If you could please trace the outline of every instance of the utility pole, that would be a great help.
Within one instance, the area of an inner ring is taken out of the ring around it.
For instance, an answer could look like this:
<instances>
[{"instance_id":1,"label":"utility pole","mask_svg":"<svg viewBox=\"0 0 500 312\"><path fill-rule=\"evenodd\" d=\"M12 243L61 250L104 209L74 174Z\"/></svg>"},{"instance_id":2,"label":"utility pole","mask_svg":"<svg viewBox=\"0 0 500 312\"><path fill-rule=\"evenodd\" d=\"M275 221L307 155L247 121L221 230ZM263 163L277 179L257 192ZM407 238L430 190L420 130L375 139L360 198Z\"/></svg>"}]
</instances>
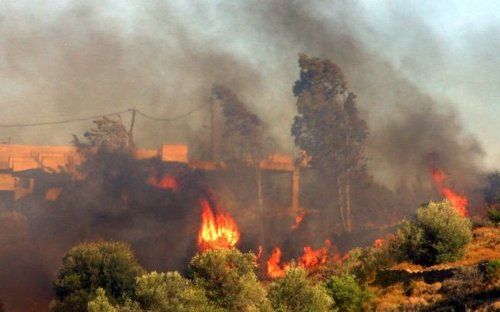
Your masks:
<instances>
[{"instance_id":1,"label":"utility pole","mask_svg":"<svg viewBox=\"0 0 500 312\"><path fill-rule=\"evenodd\" d=\"M134 144L133 135L133 131L135 123L136 113L136 109L134 108L132 108L131 111L132 112L131 121L130 127L128 132L129 138L129 147L131 148L135 146Z\"/></svg>"}]
</instances>

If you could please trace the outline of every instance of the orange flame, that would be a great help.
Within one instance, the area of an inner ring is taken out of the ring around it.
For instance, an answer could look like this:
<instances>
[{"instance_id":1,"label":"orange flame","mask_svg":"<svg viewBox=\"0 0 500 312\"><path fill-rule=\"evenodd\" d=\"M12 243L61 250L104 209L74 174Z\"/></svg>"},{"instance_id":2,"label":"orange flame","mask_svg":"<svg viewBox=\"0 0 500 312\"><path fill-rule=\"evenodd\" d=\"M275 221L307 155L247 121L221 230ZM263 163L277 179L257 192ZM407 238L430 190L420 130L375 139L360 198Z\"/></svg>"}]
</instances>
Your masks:
<instances>
[{"instance_id":1,"label":"orange flame","mask_svg":"<svg viewBox=\"0 0 500 312\"><path fill-rule=\"evenodd\" d=\"M438 188L441 194L450 202L452 206L457 212L457 213L463 217L465 217L469 215L467 208L468 203L468 199L464 196L460 195L455 192L450 188L445 186L444 183L447 177L444 172L436 168L432 168L431 171L432 178L434 182Z\"/></svg>"},{"instance_id":2,"label":"orange flame","mask_svg":"<svg viewBox=\"0 0 500 312\"><path fill-rule=\"evenodd\" d=\"M316 267L320 265L326 264L328 262L329 254L329 249L332 244L329 240L326 240L324 246L314 251L310 246L304 246L304 253L299 259L299 266L307 269L311 269Z\"/></svg>"},{"instance_id":3,"label":"orange flame","mask_svg":"<svg viewBox=\"0 0 500 312\"><path fill-rule=\"evenodd\" d=\"M283 277L287 268L288 268L288 265L280 265L281 255L281 250L279 247L275 247L272 252L271 256L270 257L267 261L267 273L269 277L274 278Z\"/></svg>"},{"instance_id":4,"label":"orange flame","mask_svg":"<svg viewBox=\"0 0 500 312\"><path fill-rule=\"evenodd\" d=\"M211 249L227 249L234 248L240 237L240 233L237 227L237 224L229 214L224 214L217 211L214 214L207 199L202 199L200 203L202 207L202 222L198 236L198 244L200 251L203 251Z\"/></svg>"},{"instance_id":5,"label":"orange flame","mask_svg":"<svg viewBox=\"0 0 500 312\"><path fill-rule=\"evenodd\" d=\"M303 210L295 217L295 222L291 227L292 231L293 230L299 229L298 228L303 220L306 214L306 212L307 211Z\"/></svg>"},{"instance_id":6,"label":"orange flame","mask_svg":"<svg viewBox=\"0 0 500 312\"><path fill-rule=\"evenodd\" d=\"M385 242L385 240L383 239L377 239L375 240L374 241L373 246L376 248L380 248L384 246Z\"/></svg>"},{"instance_id":7,"label":"orange flame","mask_svg":"<svg viewBox=\"0 0 500 312\"><path fill-rule=\"evenodd\" d=\"M149 178L146 182L150 185L157 188L166 189L170 189L175 192L178 190L178 183L175 177L169 175L165 175L160 179L158 179L157 176L153 176Z\"/></svg>"}]
</instances>

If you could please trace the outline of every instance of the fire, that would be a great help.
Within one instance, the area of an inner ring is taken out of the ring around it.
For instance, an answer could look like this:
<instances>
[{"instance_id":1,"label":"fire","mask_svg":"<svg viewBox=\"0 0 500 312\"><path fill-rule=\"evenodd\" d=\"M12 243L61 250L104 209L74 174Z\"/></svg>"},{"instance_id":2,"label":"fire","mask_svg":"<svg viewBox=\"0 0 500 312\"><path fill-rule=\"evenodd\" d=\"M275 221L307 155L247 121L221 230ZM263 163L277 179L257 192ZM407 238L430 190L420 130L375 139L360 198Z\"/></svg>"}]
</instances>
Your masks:
<instances>
[{"instance_id":1,"label":"fire","mask_svg":"<svg viewBox=\"0 0 500 312\"><path fill-rule=\"evenodd\" d=\"M335 252L332 258L331 255L330 248L334 245L328 240L326 240L324 246L316 250L312 249L309 245L304 247L304 254L298 258L297 265L302 268L309 270L309 271L326 264L330 261L341 261L339 254ZM267 273L270 278L275 278L284 276L286 270L292 266L291 261L280 265L281 257L282 253L280 247L275 247L270 257L267 262Z\"/></svg>"},{"instance_id":2,"label":"fire","mask_svg":"<svg viewBox=\"0 0 500 312\"><path fill-rule=\"evenodd\" d=\"M281 255L282 253L280 248L279 247L275 247L272 252L271 256L270 257L267 261L267 273L269 277L274 278L283 277L287 268L288 268L288 265L280 265Z\"/></svg>"},{"instance_id":3,"label":"fire","mask_svg":"<svg viewBox=\"0 0 500 312\"><path fill-rule=\"evenodd\" d=\"M240 233L236 223L231 216L220 212L216 209L215 215L208 200L202 199L200 202L202 209L202 223L199 230L198 239L198 245L201 252L210 249L227 249L234 248L240 237Z\"/></svg>"},{"instance_id":4,"label":"fire","mask_svg":"<svg viewBox=\"0 0 500 312\"><path fill-rule=\"evenodd\" d=\"M165 175L160 179L159 179L155 176L150 177L147 181L148 184L157 188L165 189L169 189L175 192L178 190L178 183L175 177L169 175Z\"/></svg>"},{"instance_id":5,"label":"fire","mask_svg":"<svg viewBox=\"0 0 500 312\"><path fill-rule=\"evenodd\" d=\"M374 247L376 248L380 248L384 246L385 242L385 240L383 239L376 239L373 244Z\"/></svg>"},{"instance_id":6,"label":"fire","mask_svg":"<svg viewBox=\"0 0 500 312\"><path fill-rule=\"evenodd\" d=\"M441 194L451 203L453 208L463 217L470 215L467 210L468 200L464 195L460 195L455 192L450 188L445 186L444 183L447 177L444 172L436 168L432 168L431 172L432 178L434 182L438 188Z\"/></svg>"},{"instance_id":7,"label":"fire","mask_svg":"<svg viewBox=\"0 0 500 312\"><path fill-rule=\"evenodd\" d=\"M303 210L295 217L295 222L291 227L292 231L293 230L299 229L298 228L303 220L306 214L306 212L307 211Z\"/></svg>"}]
</instances>

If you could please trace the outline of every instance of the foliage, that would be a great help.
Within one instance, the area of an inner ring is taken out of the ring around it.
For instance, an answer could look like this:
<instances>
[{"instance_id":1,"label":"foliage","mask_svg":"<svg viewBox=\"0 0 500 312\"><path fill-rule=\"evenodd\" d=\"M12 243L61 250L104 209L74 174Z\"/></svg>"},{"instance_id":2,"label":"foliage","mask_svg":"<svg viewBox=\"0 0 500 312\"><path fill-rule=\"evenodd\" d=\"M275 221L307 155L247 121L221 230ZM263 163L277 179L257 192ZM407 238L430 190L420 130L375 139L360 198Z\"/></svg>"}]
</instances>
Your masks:
<instances>
[{"instance_id":1,"label":"foliage","mask_svg":"<svg viewBox=\"0 0 500 312\"><path fill-rule=\"evenodd\" d=\"M500 204L495 204L488 209L487 213L488 217L493 223L498 224L500 223Z\"/></svg>"},{"instance_id":2,"label":"foliage","mask_svg":"<svg viewBox=\"0 0 500 312\"><path fill-rule=\"evenodd\" d=\"M353 275L361 282L366 282L375 277L376 271L389 265L391 261L388 251L385 245L377 248L373 247L358 248L352 249L349 253L349 257L343 262L342 271Z\"/></svg>"},{"instance_id":3,"label":"foliage","mask_svg":"<svg viewBox=\"0 0 500 312\"><path fill-rule=\"evenodd\" d=\"M88 302L92 299L100 287L107 294L111 304L122 303L129 297L133 297L135 288L135 279L143 273L143 268L137 263L129 246L123 243L101 241L93 243L85 243L72 248L63 259L63 264L53 285L55 293L56 299L51 305L51 310L56 311L86 311Z\"/></svg>"},{"instance_id":4,"label":"foliage","mask_svg":"<svg viewBox=\"0 0 500 312\"><path fill-rule=\"evenodd\" d=\"M87 306L88 308L88 312L118 312L118 310L111 304L106 296L105 292L102 288L98 288L97 292L96 293L96 297L91 301L89 301Z\"/></svg>"},{"instance_id":5,"label":"foliage","mask_svg":"<svg viewBox=\"0 0 500 312\"><path fill-rule=\"evenodd\" d=\"M82 142L78 137L74 136L74 140L73 142L79 149L103 148L111 151L122 150L126 148L130 142L129 141L129 134L120 120L116 120L106 117L102 117L102 119L94 120L93 122L97 127L89 130L84 133L84 136L88 142Z\"/></svg>"},{"instance_id":6,"label":"foliage","mask_svg":"<svg viewBox=\"0 0 500 312\"><path fill-rule=\"evenodd\" d=\"M137 279L136 299L140 302L142 307L148 311L157 312L177 312L216 311L216 309L210 305L202 289L194 286L191 282L183 277L177 272L173 272L161 273L154 272L144 275Z\"/></svg>"},{"instance_id":7,"label":"foliage","mask_svg":"<svg viewBox=\"0 0 500 312\"><path fill-rule=\"evenodd\" d=\"M339 276L333 276L327 280L325 286L328 292L333 299L336 307L341 311L351 312L362 311L364 307L371 298L371 293L359 286L354 276L349 274L343 274Z\"/></svg>"},{"instance_id":8,"label":"foliage","mask_svg":"<svg viewBox=\"0 0 500 312\"><path fill-rule=\"evenodd\" d=\"M224 129L221 137L222 159L228 161L245 161L249 160L256 161L264 157L268 147L269 139L264 136L265 129L263 121L255 114L250 112L246 106L237 96L233 91L223 86L215 85L212 90L212 96L214 100L220 101L224 118Z\"/></svg>"},{"instance_id":9,"label":"foliage","mask_svg":"<svg viewBox=\"0 0 500 312\"><path fill-rule=\"evenodd\" d=\"M491 281L495 281L500 279L500 259L496 259L487 262L485 272L486 273L486 277Z\"/></svg>"},{"instance_id":10,"label":"foliage","mask_svg":"<svg viewBox=\"0 0 500 312\"><path fill-rule=\"evenodd\" d=\"M357 177L365 176L365 160L363 148L368 132L366 122L360 118L356 105L356 95L348 90L346 81L341 69L330 61L317 58L311 58L303 54L299 57L300 79L296 81L292 91L297 98L297 104L298 114L295 118L291 131L295 139L295 143L302 152L300 160L308 163L320 172L327 183L335 183L338 192L339 210L344 228L350 232L351 226L351 188L352 180Z\"/></svg>"},{"instance_id":11,"label":"foliage","mask_svg":"<svg viewBox=\"0 0 500 312\"><path fill-rule=\"evenodd\" d=\"M209 250L203 253L195 255L192 259L189 265L188 270L196 285L204 289L209 300L218 306L232 311L241 310L245 311L258 309L266 304L265 290L259 282L254 271L256 267L255 256L250 253L242 253L234 248L227 250Z\"/></svg>"},{"instance_id":12,"label":"foliage","mask_svg":"<svg viewBox=\"0 0 500 312\"><path fill-rule=\"evenodd\" d=\"M394 238L391 242L390 249L391 254L398 260L403 261L408 261L426 265L451 261L459 259L464 255L466 245L472 240L471 221L458 215L449 202L445 201L442 202L432 202L417 209L416 219L413 221L404 220L396 233Z\"/></svg>"},{"instance_id":13,"label":"foliage","mask_svg":"<svg viewBox=\"0 0 500 312\"><path fill-rule=\"evenodd\" d=\"M300 312L307 311L312 312L329 311L332 309L334 302L322 285L315 285L312 280L308 279L306 270L299 268L289 268L286 272L284 277L278 279L269 285L268 294L271 304L275 311Z\"/></svg>"}]
</instances>

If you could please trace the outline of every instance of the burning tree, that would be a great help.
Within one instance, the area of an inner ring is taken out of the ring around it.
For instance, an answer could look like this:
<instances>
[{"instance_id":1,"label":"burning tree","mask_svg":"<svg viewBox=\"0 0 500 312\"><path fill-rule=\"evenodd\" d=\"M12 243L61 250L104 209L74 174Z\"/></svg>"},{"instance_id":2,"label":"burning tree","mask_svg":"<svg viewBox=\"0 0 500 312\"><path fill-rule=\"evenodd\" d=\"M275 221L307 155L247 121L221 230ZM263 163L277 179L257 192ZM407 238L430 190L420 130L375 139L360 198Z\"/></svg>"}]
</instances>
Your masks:
<instances>
[{"instance_id":1,"label":"burning tree","mask_svg":"<svg viewBox=\"0 0 500 312\"><path fill-rule=\"evenodd\" d=\"M293 91L297 99L298 114L295 118L292 128L292 134L295 138L295 143L301 151L301 162L307 160L311 167L317 169L325 183L336 187L338 198L338 208L344 230L351 231L352 227L351 214L351 192L352 182L355 177L365 175L365 161L363 146L368 133L367 126L364 120L360 118L357 110L355 94L349 91L343 73L339 67L327 60L311 58L303 54L299 57L300 79L295 83Z\"/></svg>"}]
</instances>

